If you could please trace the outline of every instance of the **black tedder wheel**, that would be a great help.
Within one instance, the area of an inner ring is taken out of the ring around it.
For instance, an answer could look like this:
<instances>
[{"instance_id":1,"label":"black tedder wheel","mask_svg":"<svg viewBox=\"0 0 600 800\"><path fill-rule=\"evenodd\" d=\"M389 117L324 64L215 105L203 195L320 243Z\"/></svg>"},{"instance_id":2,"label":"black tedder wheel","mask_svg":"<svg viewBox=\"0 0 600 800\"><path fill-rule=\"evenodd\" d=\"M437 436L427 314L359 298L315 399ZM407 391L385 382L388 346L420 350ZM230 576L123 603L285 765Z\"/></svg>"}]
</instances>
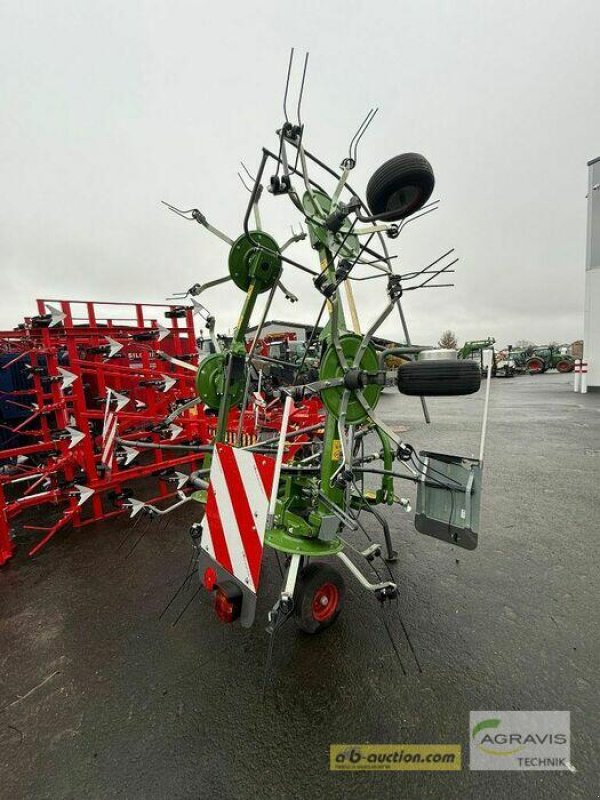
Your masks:
<instances>
[{"instance_id":1,"label":"black tedder wheel","mask_svg":"<svg viewBox=\"0 0 600 800\"><path fill-rule=\"evenodd\" d=\"M343 606L345 594L345 585L341 574L327 564L320 562L312 562L299 575L294 596L294 614L296 623L301 630L310 634L316 633L331 625L337 618Z\"/></svg>"},{"instance_id":2,"label":"black tedder wheel","mask_svg":"<svg viewBox=\"0 0 600 800\"><path fill-rule=\"evenodd\" d=\"M398 369L397 383L400 393L407 395L440 396L456 396L472 394L479 390L481 382L481 371L479 366L476 362L468 360L448 360L407 362Z\"/></svg>"},{"instance_id":3,"label":"black tedder wheel","mask_svg":"<svg viewBox=\"0 0 600 800\"><path fill-rule=\"evenodd\" d=\"M390 214L387 220L400 220L416 212L430 199L435 183L433 169L425 157L415 153L406 153L395 157L387 161L376 170L369 181L366 192L367 203L372 215L376 217L383 214Z\"/></svg>"}]
</instances>

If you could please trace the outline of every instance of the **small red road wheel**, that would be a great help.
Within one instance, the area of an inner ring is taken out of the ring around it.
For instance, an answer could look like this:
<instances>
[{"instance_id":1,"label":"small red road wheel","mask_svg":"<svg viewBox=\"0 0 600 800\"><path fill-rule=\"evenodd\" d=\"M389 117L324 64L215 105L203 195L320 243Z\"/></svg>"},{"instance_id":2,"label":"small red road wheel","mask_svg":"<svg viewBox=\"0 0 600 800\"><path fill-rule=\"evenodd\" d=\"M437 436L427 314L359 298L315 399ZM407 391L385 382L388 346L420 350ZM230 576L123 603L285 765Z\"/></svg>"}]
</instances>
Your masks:
<instances>
[{"instance_id":1,"label":"small red road wheel","mask_svg":"<svg viewBox=\"0 0 600 800\"><path fill-rule=\"evenodd\" d=\"M339 572L327 564L318 562L313 562L306 567L298 577L294 598L294 614L296 623L300 629L307 633L317 633L333 623L342 609L345 593L345 587L343 579Z\"/></svg>"},{"instance_id":2,"label":"small red road wheel","mask_svg":"<svg viewBox=\"0 0 600 800\"><path fill-rule=\"evenodd\" d=\"M574 370L574 362L572 362L567 359L562 359L556 364L556 368L558 372L563 373L568 373Z\"/></svg>"},{"instance_id":3,"label":"small red road wheel","mask_svg":"<svg viewBox=\"0 0 600 800\"><path fill-rule=\"evenodd\" d=\"M313 596L312 611L313 618L320 622L326 621L335 614L339 603L339 590L332 582L323 583Z\"/></svg>"},{"instance_id":4,"label":"small red road wheel","mask_svg":"<svg viewBox=\"0 0 600 800\"><path fill-rule=\"evenodd\" d=\"M541 359L537 358L531 358L527 363L527 368L530 374L541 374L544 370L544 363Z\"/></svg>"}]
</instances>

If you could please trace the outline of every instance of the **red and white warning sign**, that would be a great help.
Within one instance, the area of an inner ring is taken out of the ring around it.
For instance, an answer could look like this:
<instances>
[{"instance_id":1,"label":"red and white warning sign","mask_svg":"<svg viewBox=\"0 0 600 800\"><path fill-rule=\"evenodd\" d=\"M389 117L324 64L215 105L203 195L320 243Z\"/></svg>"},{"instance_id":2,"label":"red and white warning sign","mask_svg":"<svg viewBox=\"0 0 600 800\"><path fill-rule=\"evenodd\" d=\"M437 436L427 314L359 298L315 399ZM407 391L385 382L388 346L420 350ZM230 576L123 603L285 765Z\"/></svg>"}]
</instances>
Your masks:
<instances>
[{"instance_id":1,"label":"red and white warning sign","mask_svg":"<svg viewBox=\"0 0 600 800\"><path fill-rule=\"evenodd\" d=\"M213 453L207 496L204 531L201 546L205 553L252 592L256 594L259 582L268 509L275 471L275 459L239 449L219 442Z\"/></svg>"}]
</instances>

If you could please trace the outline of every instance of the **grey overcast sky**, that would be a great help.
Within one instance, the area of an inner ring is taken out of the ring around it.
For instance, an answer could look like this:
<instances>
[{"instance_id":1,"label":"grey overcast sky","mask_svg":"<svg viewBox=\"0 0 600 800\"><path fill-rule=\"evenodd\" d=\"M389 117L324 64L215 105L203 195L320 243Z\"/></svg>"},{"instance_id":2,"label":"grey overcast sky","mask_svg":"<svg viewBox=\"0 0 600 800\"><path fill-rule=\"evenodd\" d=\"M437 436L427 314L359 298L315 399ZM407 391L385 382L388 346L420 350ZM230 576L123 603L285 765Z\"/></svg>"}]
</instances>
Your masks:
<instances>
[{"instance_id":1,"label":"grey overcast sky","mask_svg":"<svg viewBox=\"0 0 600 800\"><path fill-rule=\"evenodd\" d=\"M371 172L385 159L404 151L422 152L434 167L441 210L410 227L392 245L398 272L426 263L453 245L460 257L454 288L409 293L405 308L414 341L434 343L444 328L454 328L460 340L493 335L501 345L521 339L571 341L582 336L587 174L586 161L600 155L600 2L593 0L361 2L353 1L142 2L137 0L0 0L1 115L0 157L2 185L0 260L3 278L0 324L9 328L33 310L35 297L162 301L170 292L226 274L227 247L196 225L180 220L159 205L162 198L188 209L194 205L235 238L240 232L247 195L237 176L240 158L255 168L262 144L273 146L282 115L281 103L289 46L311 50L303 111L307 146L337 167L358 124L370 106L380 106L379 115L363 140L352 182L363 192ZM302 300L292 307L280 296L271 316L313 321L320 300L309 278L289 267L284 279ZM263 205L264 226L282 242L299 216L287 199L269 197ZM234 323L243 297L236 288L219 289L203 296L223 331ZM367 321L382 307L381 283L359 284L358 300ZM400 335L395 318L385 330L390 337ZM311 260L315 255L299 247L296 254Z\"/></svg>"}]
</instances>

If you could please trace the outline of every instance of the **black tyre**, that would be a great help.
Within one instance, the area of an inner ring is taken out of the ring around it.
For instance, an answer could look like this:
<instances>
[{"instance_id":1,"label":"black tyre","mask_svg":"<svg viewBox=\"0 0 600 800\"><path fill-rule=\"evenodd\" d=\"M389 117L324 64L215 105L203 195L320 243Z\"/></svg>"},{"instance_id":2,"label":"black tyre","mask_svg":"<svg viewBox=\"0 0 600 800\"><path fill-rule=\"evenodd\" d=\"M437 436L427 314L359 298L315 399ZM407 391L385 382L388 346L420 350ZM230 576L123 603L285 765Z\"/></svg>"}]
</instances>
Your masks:
<instances>
[{"instance_id":1,"label":"black tyre","mask_svg":"<svg viewBox=\"0 0 600 800\"><path fill-rule=\"evenodd\" d=\"M341 574L336 570L327 564L319 562L313 562L306 567L298 577L294 598L294 614L296 623L301 630L310 634L316 633L330 626L337 618L343 606L345 594L345 585Z\"/></svg>"},{"instance_id":2,"label":"black tyre","mask_svg":"<svg viewBox=\"0 0 600 800\"><path fill-rule=\"evenodd\" d=\"M373 216L386 215L386 220L401 220L419 210L430 199L435 183L433 169L425 157L415 153L406 153L392 158L379 167L372 176L367 186L366 195L368 206Z\"/></svg>"},{"instance_id":3,"label":"black tyre","mask_svg":"<svg viewBox=\"0 0 600 800\"><path fill-rule=\"evenodd\" d=\"M546 370L546 366L544 361L541 357L534 356L527 360L526 365L527 371L531 374L543 374Z\"/></svg>"},{"instance_id":4,"label":"black tyre","mask_svg":"<svg viewBox=\"0 0 600 800\"><path fill-rule=\"evenodd\" d=\"M420 361L410 362L398 368L397 383L400 393L407 395L440 396L456 396L472 394L479 390L481 382L481 371L479 365L473 361L438 360L440 361Z\"/></svg>"},{"instance_id":5,"label":"black tyre","mask_svg":"<svg viewBox=\"0 0 600 800\"><path fill-rule=\"evenodd\" d=\"M557 362L556 367L557 371L561 373L568 373L573 371L575 366L573 362L567 359L562 359Z\"/></svg>"}]
</instances>

